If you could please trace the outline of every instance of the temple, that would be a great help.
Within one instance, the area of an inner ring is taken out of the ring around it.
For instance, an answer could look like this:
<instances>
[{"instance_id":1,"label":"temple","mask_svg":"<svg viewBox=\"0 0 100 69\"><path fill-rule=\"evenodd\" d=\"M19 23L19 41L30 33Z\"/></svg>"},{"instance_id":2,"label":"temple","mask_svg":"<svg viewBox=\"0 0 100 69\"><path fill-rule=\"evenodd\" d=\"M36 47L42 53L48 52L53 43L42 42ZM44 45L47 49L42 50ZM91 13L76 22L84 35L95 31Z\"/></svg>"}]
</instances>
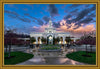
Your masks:
<instances>
[{"instance_id":1,"label":"temple","mask_svg":"<svg viewBox=\"0 0 100 69\"><path fill-rule=\"evenodd\" d=\"M74 38L69 32L60 32L62 33L57 32L55 28L53 26L51 19L49 21L49 25L47 28L46 27L44 32L32 32L30 35L30 36L35 38L36 40L35 44L42 44L41 38L43 37L47 39L48 44L53 44L53 42L54 38L55 38L59 37L60 39L59 44L66 44L67 42L65 40L66 37L72 37L70 38L74 41L78 38Z\"/></svg>"}]
</instances>

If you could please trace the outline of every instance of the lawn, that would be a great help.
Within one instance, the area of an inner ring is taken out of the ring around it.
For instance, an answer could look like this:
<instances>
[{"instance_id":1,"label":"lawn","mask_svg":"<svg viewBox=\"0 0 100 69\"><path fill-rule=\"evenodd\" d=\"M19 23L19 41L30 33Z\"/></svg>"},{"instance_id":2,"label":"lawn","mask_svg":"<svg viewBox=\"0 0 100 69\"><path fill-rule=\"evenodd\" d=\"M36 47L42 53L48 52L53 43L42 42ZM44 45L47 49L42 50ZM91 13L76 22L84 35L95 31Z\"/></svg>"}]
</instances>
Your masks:
<instances>
[{"instance_id":1,"label":"lawn","mask_svg":"<svg viewBox=\"0 0 100 69\"><path fill-rule=\"evenodd\" d=\"M79 52L74 52L66 55L66 57L67 57L76 61L85 63L90 64L96 64L96 53L95 52L89 53L87 54L91 56L91 57L82 56L86 54L86 52L84 51L77 51Z\"/></svg>"},{"instance_id":2,"label":"lawn","mask_svg":"<svg viewBox=\"0 0 100 69\"><path fill-rule=\"evenodd\" d=\"M25 61L33 57L34 55L26 53L20 52L11 52L11 58L8 58L8 53L5 53L4 56L4 64L7 65L11 65L20 63Z\"/></svg>"}]
</instances>

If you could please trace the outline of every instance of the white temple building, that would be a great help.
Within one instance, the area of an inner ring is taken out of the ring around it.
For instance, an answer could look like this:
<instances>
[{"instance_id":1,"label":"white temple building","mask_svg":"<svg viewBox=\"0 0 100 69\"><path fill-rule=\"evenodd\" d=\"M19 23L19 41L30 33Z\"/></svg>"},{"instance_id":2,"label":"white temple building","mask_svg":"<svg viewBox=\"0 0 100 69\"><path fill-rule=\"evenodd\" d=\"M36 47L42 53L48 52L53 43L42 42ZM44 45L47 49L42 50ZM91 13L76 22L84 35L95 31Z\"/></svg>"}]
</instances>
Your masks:
<instances>
[{"instance_id":1,"label":"white temple building","mask_svg":"<svg viewBox=\"0 0 100 69\"><path fill-rule=\"evenodd\" d=\"M51 19L49 21L49 25L47 28L46 27L44 32L32 32L30 35L30 37L35 37L36 41L35 44L42 44L41 39L43 37L49 40L48 43L49 44L53 44L53 38L57 38L58 37L62 39L62 41L59 41L59 44L63 43L61 44L66 44L65 38L68 37L73 37L69 32L65 32L61 33L57 32L55 28L53 26ZM71 38L75 43L75 40L78 38Z\"/></svg>"}]
</instances>

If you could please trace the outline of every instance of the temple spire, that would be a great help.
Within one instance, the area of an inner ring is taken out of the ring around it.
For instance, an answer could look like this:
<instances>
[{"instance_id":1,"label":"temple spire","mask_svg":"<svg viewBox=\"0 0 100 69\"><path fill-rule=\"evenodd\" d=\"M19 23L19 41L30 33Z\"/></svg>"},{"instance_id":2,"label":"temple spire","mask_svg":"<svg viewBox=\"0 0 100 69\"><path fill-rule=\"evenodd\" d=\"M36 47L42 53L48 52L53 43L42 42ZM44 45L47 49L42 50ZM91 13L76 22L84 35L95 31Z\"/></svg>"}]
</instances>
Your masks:
<instances>
[{"instance_id":1,"label":"temple spire","mask_svg":"<svg viewBox=\"0 0 100 69\"><path fill-rule=\"evenodd\" d=\"M52 28L52 24L51 17L50 15L49 26L51 28Z\"/></svg>"}]
</instances>

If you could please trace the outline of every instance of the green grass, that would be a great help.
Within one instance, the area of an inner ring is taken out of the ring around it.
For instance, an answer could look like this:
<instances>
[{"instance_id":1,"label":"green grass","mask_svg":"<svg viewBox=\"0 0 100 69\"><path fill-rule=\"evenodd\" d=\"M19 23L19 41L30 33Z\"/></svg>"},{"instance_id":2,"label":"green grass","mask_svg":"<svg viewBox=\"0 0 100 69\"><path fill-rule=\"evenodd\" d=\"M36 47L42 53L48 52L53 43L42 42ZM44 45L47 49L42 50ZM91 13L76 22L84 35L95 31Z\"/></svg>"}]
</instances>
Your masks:
<instances>
[{"instance_id":1,"label":"green grass","mask_svg":"<svg viewBox=\"0 0 100 69\"><path fill-rule=\"evenodd\" d=\"M7 65L11 65L20 63L25 61L33 57L34 55L26 53L20 52L11 52L11 56L14 56L10 58L6 58L8 57L8 53L5 53L4 56L5 57L4 60L4 64Z\"/></svg>"},{"instance_id":2,"label":"green grass","mask_svg":"<svg viewBox=\"0 0 100 69\"><path fill-rule=\"evenodd\" d=\"M79 52L74 52L66 55L66 57L67 57L76 61L85 63L90 64L96 64L96 53L95 52L91 53L89 53L87 54L91 56L92 57L81 56L86 54L86 52L84 51L77 51Z\"/></svg>"}]
</instances>

